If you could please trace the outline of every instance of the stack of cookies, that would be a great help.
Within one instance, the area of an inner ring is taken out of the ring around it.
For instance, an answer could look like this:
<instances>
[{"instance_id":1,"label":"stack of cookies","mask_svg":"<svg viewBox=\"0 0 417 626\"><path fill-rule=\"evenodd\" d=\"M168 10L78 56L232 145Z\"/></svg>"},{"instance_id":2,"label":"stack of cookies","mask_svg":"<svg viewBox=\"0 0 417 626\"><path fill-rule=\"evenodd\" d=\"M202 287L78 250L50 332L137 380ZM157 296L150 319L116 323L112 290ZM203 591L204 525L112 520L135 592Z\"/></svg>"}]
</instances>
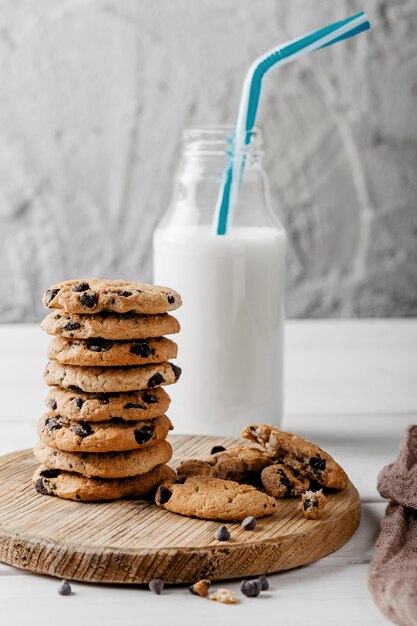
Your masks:
<instances>
[{"instance_id":1,"label":"stack of cookies","mask_svg":"<svg viewBox=\"0 0 417 626\"><path fill-rule=\"evenodd\" d=\"M46 399L48 410L41 418L38 425L39 441L33 451L41 465L35 472L33 483L38 493L81 501L95 501L129 497L138 498L153 493L161 481L174 477L174 473L166 464L172 456L172 448L166 439L172 425L166 414L171 399L162 387L177 382L182 370L170 361L177 357L177 344L164 336L179 332L179 322L169 312L181 306L180 295L167 288L124 281L91 279L66 281L47 289L43 299L45 306L53 310L42 322L42 329L54 336L48 348L49 361L43 379L51 387Z\"/></svg>"}]
</instances>

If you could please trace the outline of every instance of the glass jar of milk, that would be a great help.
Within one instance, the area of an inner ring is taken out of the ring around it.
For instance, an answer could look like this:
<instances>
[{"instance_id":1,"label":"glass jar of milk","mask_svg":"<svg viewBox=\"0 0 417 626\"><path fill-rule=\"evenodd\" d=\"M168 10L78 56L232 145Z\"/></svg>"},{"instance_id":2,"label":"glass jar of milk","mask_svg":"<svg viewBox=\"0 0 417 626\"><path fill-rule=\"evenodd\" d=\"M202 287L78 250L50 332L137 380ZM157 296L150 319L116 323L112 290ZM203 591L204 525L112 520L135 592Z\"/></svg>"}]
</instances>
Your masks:
<instances>
[{"instance_id":1,"label":"glass jar of milk","mask_svg":"<svg viewBox=\"0 0 417 626\"><path fill-rule=\"evenodd\" d=\"M177 432L238 436L242 427L251 422L262 422L280 425L283 407L283 343L285 256L286 238L284 230L271 210L269 204L266 175L262 167L262 138L259 130L254 130L245 157L245 168L232 221L225 236L214 235L213 224L215 208L226 163L232 127L209 127L188 130L183 133L181 164L178 171L172 203L154 233L154 282L177 290L182 295L183 305L175 314L181 323L181 333L173 338L179 345L178 361L183 371L180 382L168 390L172 398L170 414Z\"/></svg>"}]
</instances>

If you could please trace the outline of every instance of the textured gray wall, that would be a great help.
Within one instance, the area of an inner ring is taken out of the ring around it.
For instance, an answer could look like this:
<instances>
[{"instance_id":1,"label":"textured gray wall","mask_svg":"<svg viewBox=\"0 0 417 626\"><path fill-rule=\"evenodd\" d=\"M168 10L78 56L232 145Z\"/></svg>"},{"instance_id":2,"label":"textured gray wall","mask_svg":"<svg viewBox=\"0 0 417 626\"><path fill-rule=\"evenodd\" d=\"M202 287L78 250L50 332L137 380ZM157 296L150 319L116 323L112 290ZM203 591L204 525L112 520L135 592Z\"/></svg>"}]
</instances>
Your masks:
<instances>
[{"instance_id":1,"label":"textured gray wall","mask_svg":"<svg viewBox=\"0 0 417 626\"><path fill-rule=\"evenodd\" d=\"M270 74L266 79L258 119L267 137L266 166L270 178L273 204L289 231L287 312L291 316L403 316L417 313L417 113L417 6L415 0L365 0L361 3L342 0L83 0L0 0L0 76L2 81L0 115L0 321L36 320L41 316L40 293L50 283L70 277L93 275L151 279L151 232L169 203L181 129L187 125L233 122L244 72L251 60L270 46L366 8L374 27L371 32Z\"/></svg>"}]
</instances>

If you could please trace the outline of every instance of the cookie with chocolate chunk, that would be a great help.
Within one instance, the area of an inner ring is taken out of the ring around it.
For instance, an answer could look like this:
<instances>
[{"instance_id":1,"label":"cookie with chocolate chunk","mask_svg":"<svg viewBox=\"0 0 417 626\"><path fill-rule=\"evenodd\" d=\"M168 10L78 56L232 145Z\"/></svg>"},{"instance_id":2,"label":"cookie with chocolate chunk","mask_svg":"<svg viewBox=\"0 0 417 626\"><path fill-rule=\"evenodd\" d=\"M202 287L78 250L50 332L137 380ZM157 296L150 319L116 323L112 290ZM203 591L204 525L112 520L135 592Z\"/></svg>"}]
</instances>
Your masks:
<instances>
[{"instance_id":1,"label":"cookie with chocolate chunk","mask_svg":"<svg viewBox=\"0 0 417 626\"><path fill-rule=\"evenodd\" d=\"M159 314L179 308L182 304L180 295L170 288L156 285L137 283L132 281L114 280L92 278L90 279L70 280L51 286L45 293L43 297L43 303L46 307L54 309L62 309L69 313L94 314L106 311L121 314L133 311L142 314Z\"/></svg>"},{"instance_id":2,"label":"cookie with chocolate chunk","mask_svg":"<svg viewBox=\"0 0 417 626\"><path fill-rule=\"evenodd\" d=\"M70 339L62 337L55 337L48 346L48 358L66 365L93 366L105 366L110 367L121 366L142 365L162 362L177 357L177 344L171 340L164 337L142 339L134 341L118 341L99 338L89 339Z\"/></svg>"},{"instance_id":3,"label":"cookie with chocolate chunk","mask_svg":"<svg viewBox=\"0 0 417 626\"><path fill-rule=\"evenodd\" d=\"M89 339L98 337L109 340L135 340L151 338L178 333L181 328L176 318L169 314L149 315L143 315L135 313L120 314L104 313L92 315L73 314L55 311L47 315L41 323L41 327L47 334L71 338Z\"/></svg>"},{"instance_id":4,"label":"cookie with chocolate chunk","mask_svg":"<svg viewBox=\"0 0 417 626\"><path fill-rule=\"evenodd\" d=\"M344 489L348 483L348 477L344 471L331 456L315 444L296 435L282 431L272 426L264 424L254 424L245 427L242 432L242 437L250 441L261 445L277 460L300 472L304 476L316 481L321 485L335 489Z\"/></svg>"},{"instance_id":5,"label":"cookie with chocolate chunk","mask_svg":"<svg viewBox=\"0 0 417 626\"><path fill-rule=\"evenodd\" d=\"M57 496L65 499L89 502L112 500L124 498L139 499L152 496L159 484L163 481L174 476L173 470L164 465L159 465L146 474L126 478L112 479L85 477L76 473L53 469L42 466L35 471L32 481L37 492L43 495Z\"/></svg>"},{"instance_id":6,"label":"cookie with chocolate chunk","mask_svg":"<svg viewBox=\"0 0 417 626\"><path fill-rule=\"evenodd\" d=\"M44 374L44 380L48 386L60 386L73 391L81 391L94 393L121 392L138 390L176 383L180 376L182 370L177 366L169 362L139 366L117 367L86 367L60 364L55 361L51 361L47 364Z\"/></svg>"},{"instance_id":7,"label":"cookie with chocolate chunk","mask_svg":"<svg viewBox=\"0 0 417 626\"><path fill-rule=\"evenodd\" d=\"M273 463L273 459L265 452L257 448L243 446L239 446L220 451L211 455L205 459L192 459L183 461L176 469L178 476L209 476L239 482L251 481L259 479L262 470Z\"/></svg>"},{"instance_id":8,"label":"cookie with chocolate chunk","mask_svg":"<svg viewBox=\"0 0 417 626\"><path fill-rule=\"evenodd\" d=\"M261 492L249 485L243 485L233 481L204 476L180 477L175 481L165 481L158 489L155 496L156 504L172 512L183 515L205 519L211 519L229 521L241 521L248 516L261 517L273 514L277 508L275 499Z\"/></svg>"},{"instance_id":9,"label":"cookie with chocolate chunk","mask_svg":"<svg viewBox=\"0 0 417 626\"><path fill-rule=\"evenodd\" d=\"M262 472L261 477L262 483L268 493L275 498L280 498L298 495L301 495L305 490L309 488L310 481L307 477L303 476L297 471L286 465L279 463L267 466Z\"/></svg>"},{"instance_id":10,"label":"cookie with chocolate chunk","mask_svg":"<svg viewBox=\"0 0 417 626\"><path fill-rule=\"evenodd\" d=\"M77 452L72 452L57 450L38 441L33 450L35 456L42 465L51 469L59 469L80 474L84 476L89 476L107 478L117 478L144 474L152 470L155 466L167 463L172 458L172 448L166 440L152 446L131 451L97 453Z\"/></svg>"},{"instance_id":11,"label":"cookie with chocolate chunk","mask_svg":"<svg viewBox=\"0 0 417 626\"><path fill-rule=\"evenodd\" d=\"M327 500L321 489L317 491L313 491L309 490L302 494L301 499L300 507L302 511L304 516L308 519L317 519L321 516L326 505Z\"/></svg>"},{"instance_id":12,"label":"cookie with chocolate chunk","mask_svg":"<svg viewBox=\"0 0 417 626\"><path fill-rule=\"evenodd\" d=\"M138 391L105 393L87 393L80 391L76 392L53 385L49 390L45 402L47 407L57 415L63 416L74 421L98 422L111 420L138 421L146 420L165 414L170 404L169 396L162 387L158 387Z\"/></svg>"},{"instance_id":13,"label":"cookie with chocolate chunk","mask_svg":"<svg viewBox=\"0 0 417 626\"><path fill-rule=\"evenodd\" d=\"M122 451L140 449L154 445L166 439L169 430L173 428L169 418L163 415L149 420L138 422L126 422L117 418L110 421L98 422L73 421L49 411L41 417L38 423L38 432L40 439L44 444L57 449L72 452L89 452L94 453Z\"/></svg>"}]
</instances>

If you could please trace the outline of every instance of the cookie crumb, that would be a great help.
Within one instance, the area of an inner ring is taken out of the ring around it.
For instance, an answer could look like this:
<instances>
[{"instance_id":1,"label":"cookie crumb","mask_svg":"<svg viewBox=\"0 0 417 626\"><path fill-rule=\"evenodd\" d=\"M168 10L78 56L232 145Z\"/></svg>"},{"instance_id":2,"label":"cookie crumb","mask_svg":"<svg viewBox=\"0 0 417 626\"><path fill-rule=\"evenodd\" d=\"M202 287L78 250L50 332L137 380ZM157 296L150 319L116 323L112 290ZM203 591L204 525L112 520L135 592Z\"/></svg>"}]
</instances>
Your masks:
<instances>
[{"instance_id":1,"label":"cookie crumb","mask_svg":"<svg viewBox=\"0 0 417 626\"><path fill-rule=\"evenodd\" d=\"M220 588L215 592L209 595L209 599L213 601L217 601L226 604L235 604L240 603L235 592L229 590L224 588Z\"/></svg>"},{"instance_id":2,"label":"cookie crumb","mask_svg":"<svg viewBox=\"0 0 417 626\"><path fill-rule=\"evenodd\" d=\"M307 491L302 494L301 499L300 507L302 511L305 518L314 520L320 517L326 505L326 495L325 497L321 488L319 491Z\"/></svg>"},{"instance_id":3,"label":"cookie crumb","mask_svg":"<svg viewBox=\"0 0 417 626\"><path fill-rule=\"evenodd\" d=\"M189 591L194 595L197 595L201 597L207 597L208 595L209 589L211 582L211 581L207 579L203 579L198 581L189 587Z\"/></svg>"}]
</instances>

